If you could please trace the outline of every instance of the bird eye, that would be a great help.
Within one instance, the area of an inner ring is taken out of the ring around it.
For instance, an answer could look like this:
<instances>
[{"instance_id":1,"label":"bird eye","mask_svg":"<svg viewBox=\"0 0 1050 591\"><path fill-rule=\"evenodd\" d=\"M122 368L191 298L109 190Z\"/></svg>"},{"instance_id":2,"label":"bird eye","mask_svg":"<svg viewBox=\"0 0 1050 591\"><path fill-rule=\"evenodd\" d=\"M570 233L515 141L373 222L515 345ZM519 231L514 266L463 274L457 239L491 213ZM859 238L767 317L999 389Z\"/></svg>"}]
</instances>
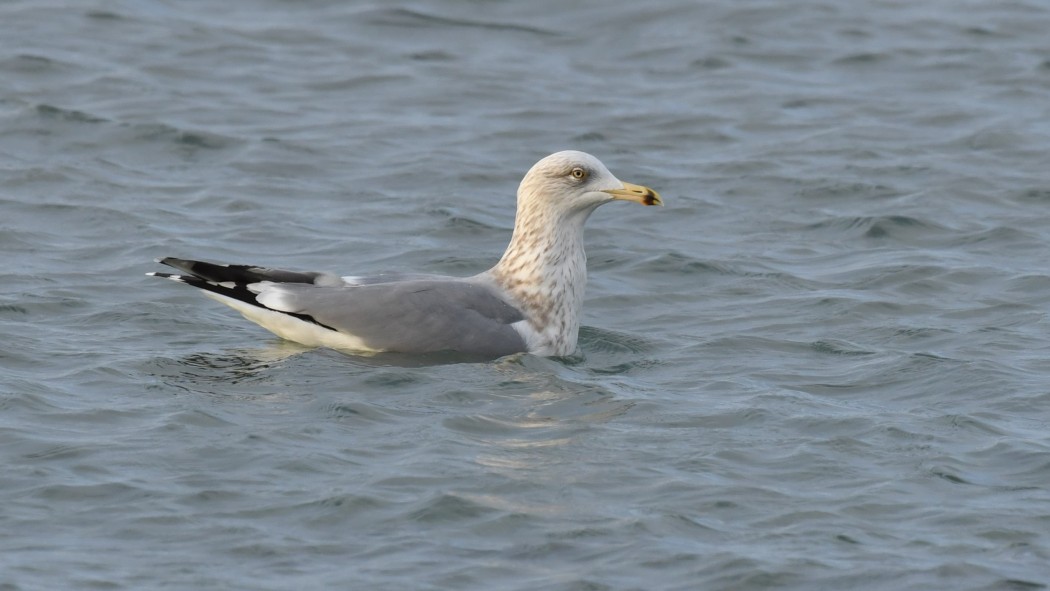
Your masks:
<instances>
[{"instance_id":1,"label":"bird eye","mask_svg":"<svg viewBox=\"0 0 1050 591\"><path fill-rule=\"evenodd\" d=\"M576 167L571 170L571 176L577 180L581 180L585 179L588 175L587 171L582 168Z\"/></svg>"}]
</instances>

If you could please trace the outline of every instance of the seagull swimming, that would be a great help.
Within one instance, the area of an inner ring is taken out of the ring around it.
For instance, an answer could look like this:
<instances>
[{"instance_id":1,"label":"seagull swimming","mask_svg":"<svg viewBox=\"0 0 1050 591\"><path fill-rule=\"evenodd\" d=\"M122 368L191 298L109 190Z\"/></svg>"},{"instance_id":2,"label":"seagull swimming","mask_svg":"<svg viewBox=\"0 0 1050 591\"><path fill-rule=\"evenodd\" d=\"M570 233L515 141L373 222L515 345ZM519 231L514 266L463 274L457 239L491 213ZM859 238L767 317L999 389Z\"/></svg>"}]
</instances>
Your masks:
<instances>
[{"instance_id":1,"label":"seagull swimming","mask_svg":"<svg viewBox=\"0 0 1050 591\"><path fill-rule=\"evenodd\" d=\"M194 286L280 337L309 346L322 346L350 352L393 352L410 353L455 352L491 358L522 352L543 356L565 356L576 352L586 278L586 257L583 241L584 223L598 206L618 199L648 205L663 205L659 193L647 187L619 181L596 157L580 151L561 151L541 159L527 172L518 189L516 217L511 241L499 262L491 269L467 278L419 274L386 274L366 277L340 276L325 272L300 272L245 265L228 265L167 257L156 260L185 274L148 273Z\"/></svg>"}]
</instances>

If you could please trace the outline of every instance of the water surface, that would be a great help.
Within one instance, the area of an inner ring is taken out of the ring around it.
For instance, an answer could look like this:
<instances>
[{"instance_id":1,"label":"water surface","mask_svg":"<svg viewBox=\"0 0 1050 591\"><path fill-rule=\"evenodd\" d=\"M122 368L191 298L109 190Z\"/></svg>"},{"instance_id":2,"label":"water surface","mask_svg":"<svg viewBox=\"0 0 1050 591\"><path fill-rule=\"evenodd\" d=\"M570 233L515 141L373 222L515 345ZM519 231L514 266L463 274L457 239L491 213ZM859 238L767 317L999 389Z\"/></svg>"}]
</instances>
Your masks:
<instances>
[{"instance_id":1,"label":"water surface","mask_svg":"<svg viewBox=\"0 0 1050 591\"><path fill-rule=\"evenodd\" d=\"M1038 2L684 2L377 3L238 0L205 7L164 2L9 2L0 6L0 167L0 364L0 589L1043 589L1050 583L1050 212L1050 45L1050 9ZM515 187L532 162L566 147L592 152L621 178L659 189L668 205L662 209L610 204L591 217L587 238L590 274L580 354L566 360L516 356L488 363L347 355L284 343L192 290L143 276L157 256L178 256L350 273L409 271L469 275L493 265L510 237Z\"/></svg>"}]
</instances>

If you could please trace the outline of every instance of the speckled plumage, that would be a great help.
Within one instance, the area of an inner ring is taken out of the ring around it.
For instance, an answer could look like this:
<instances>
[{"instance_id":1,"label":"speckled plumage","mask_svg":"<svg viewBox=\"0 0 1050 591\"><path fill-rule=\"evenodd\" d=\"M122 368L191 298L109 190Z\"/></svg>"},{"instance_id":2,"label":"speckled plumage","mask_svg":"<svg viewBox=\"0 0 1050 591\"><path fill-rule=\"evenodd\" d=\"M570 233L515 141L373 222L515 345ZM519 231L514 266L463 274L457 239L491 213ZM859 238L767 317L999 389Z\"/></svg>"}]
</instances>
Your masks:
<instances>
[{"instance_id":1,"label":"speckled plumage","mask_svg":"<svg viewBox=\"0 0 1050 591\"><path fill-rule=\"evenodd\" d=\"M530 351L545 355L568 355L576 350L586 281L586 257L583 239L585 222L597 207L614 199L605 190L625 187L597 158L583 152L565 151L548 156L532 167L519 186L514 232L510 244L498 264L487 272L511 297L524 314L534 334L529 344ZM578 168L584 170L588 177L582 180L572 177L572 171Z\"/></svg>"},{"instance_id":2,"label":"speckled plumage","mask_svg":"<svg viewBox=\"0 0 1050 591\"><path fill-rule=\"evenodd\" d=\"M490 270L469 278L414 275L391 275L372 277L339 277L329 273L302 273L248 266L222 265L170 258L158 260L189 275L151 274L193 285L283 338L309 345L360 351L395 351L413 353L452 351L495 357L521 351L546 356L570 355L576 350L586 279L586 258L583 242L583 226L597 206L618 199L652 205L661 203L659 195L647 188L619 181L597 158L583 152L563 151L544 158L531 168L519 187L514 231L510 244L499 262Z\"/></svg>"}]
</instances>

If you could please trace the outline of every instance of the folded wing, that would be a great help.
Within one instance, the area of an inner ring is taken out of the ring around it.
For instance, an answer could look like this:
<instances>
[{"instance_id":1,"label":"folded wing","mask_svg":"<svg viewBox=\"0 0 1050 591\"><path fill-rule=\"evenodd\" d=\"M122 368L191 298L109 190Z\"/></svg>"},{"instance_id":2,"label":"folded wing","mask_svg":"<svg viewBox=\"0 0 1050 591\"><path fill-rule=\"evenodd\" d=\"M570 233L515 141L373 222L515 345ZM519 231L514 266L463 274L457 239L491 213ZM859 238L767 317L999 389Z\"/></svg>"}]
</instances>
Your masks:
<instances>
[{"instance_id":1,"label":"folded wing","mask_svg":"<svg viewBox=\"0 0 1050 591\"><path fill-rule=\"evenodd\" d=\"M524 319L520 311L504 299L493 286L471 279L425 277L398 281L348 283L343 278L327 273L289 271L241 265L224 265L170 258L159 261L184 271L190 275L154 274L198 287L280 336L310 345L321 344L366 350L417 353L451 351L496 357L526 350L526 344L512 324Z\"/></svg>"}]
</instances>

